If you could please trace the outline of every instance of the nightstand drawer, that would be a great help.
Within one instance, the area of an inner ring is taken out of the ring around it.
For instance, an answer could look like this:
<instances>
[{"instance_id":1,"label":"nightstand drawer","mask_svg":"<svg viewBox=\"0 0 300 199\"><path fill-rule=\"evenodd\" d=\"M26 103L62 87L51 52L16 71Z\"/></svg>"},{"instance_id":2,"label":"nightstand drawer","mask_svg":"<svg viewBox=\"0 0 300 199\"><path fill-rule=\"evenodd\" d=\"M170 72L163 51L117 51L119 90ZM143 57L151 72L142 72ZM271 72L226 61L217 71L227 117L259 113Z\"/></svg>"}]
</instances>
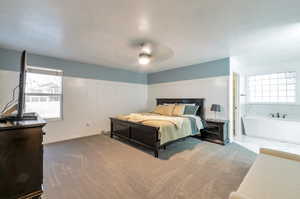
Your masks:
<instances>
[{"instance_id":1,"label":"nightstand drawer","mask_svg":"<svg viewBox=\"0 0 300 199\"><path fill-rule=\"evenodd\" d=\"M216 131L205 129L204 132L204 134L210 134L215 135L219 137L220 137L220 134L218 130Z\"/></svg>"},{"instance_id":2,"label":"nightstand drawer","mask_svg":"<svg viewBox=\"0 0 300 199\"><path fill-rule=\"evenodd\" d=\"M220 144L224 144L228 143L229 139L228 138L228 121L226 120L206 120L206 124L205 129L203 129L201 136L202 139L208 141Z\"/></svg>"},{"instance_id":3,"label":"nightstand drawer","mask_svg":"<svg viewBox=\"0 0 300 199\"><path fill-rule=\"evenodd\" d=\"M208 139L206 138L210 139L215 140L220 140L220 135L212 133L203 133L202 136L203 139Z\"/></svg>"},{"instance_id":4,"label":"nightstand drawer","mask_svg":"<svg viewBox=\"0 0 300 199\"><path fill-rule=\"evenodd\" d=\"M218 131L221 129L219 128L223 128L221 126L217 125L212 125L210 124L206 126L205 129L212 131Z\"/></svg>"}]
</instances>

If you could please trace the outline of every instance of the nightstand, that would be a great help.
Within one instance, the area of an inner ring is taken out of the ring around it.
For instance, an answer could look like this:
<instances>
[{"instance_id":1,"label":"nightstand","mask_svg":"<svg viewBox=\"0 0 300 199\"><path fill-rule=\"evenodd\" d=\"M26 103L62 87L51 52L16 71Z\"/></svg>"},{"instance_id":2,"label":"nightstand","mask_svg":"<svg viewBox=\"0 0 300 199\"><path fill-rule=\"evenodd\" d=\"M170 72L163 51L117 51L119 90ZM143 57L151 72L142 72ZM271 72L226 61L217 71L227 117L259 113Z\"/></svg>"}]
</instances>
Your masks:
<instances>
[{"instance_id":1,"label":"nightstand","mask_svg":"<svg viewBox=\"0 0 300 199\"><path fill-rule=\"evenodd\" d=\"M205 128L201 131L201 139L204 140L215 143L224 145L228 143L229 142L228 129L228 120L221 120L211 119L207 119Z\"/></svg>"}]
</instances>

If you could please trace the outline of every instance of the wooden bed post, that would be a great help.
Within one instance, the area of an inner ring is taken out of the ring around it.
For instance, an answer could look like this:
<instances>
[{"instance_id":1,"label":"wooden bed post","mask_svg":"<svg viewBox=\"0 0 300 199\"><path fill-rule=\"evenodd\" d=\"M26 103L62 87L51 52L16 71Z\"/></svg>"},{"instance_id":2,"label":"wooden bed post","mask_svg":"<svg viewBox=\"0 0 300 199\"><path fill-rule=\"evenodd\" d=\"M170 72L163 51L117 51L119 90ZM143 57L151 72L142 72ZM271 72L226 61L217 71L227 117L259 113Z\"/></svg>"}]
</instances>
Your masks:
<instances>
[{"instance_id":1,"label":"wooden bed post","mask_svg":"<svg viewBox=\"0 0 300 199\"><path fill-rule=\"evenodd\" d=\"M154 153L156 158L158 158L158 149L155 149Z\"/></svg>"},{"instance_id":2,"label":"wooden bed post","mask_svg":"<svg viewBox=\"0 0 300 199\"><path fill-rule=\"evenodd\" d=\"M160 142L158 134L159 136L159 129L156 129L155 138L156 136L155 140L156 140L155 144L155 148L154 153L156 158L158 158L159 149L160 147Z\"/></svg>"},{"instance_id":3,"label":"wooden bed post","mask_svg":"<svg viewBox=\"0 0 300 199\"><path fill-rule=\"evenodd\" d=\"M113 122L111 120L111 123L110 128L111 126L110 131L110 137L113 138Z\"/></svg>"}]
</instances>

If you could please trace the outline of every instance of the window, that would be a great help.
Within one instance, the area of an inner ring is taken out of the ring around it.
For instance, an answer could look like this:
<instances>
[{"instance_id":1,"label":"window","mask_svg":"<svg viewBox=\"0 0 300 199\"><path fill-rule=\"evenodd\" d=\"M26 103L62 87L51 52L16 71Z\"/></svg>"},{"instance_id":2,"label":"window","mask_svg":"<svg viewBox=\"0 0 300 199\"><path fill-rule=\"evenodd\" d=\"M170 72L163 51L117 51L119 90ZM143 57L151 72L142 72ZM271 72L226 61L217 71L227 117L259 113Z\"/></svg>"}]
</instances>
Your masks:
<instances>
[{"instance_id":1,"label":"window","mask_svg":"<svg viewBox=\"0 0 300 199\"><path fill-rule=\"evenodd\" d=\"M294 103L296 102L296 72L288 72L284 73L279 73L263 75L256 75L248 77L248 102L251 103Z\"/></svg>"},{"instance_id":2,"label":"window","mask_svg":"<svg viewBox=\"0 0 300 199\"><path fill-rule=\"evenodd\" d=\"M29 67L26 78L26 85L25 96L26 100L25 107L25 112L37 112L42 118L47 119L62 119L62 100L63 96L62 85L62 76L63 72L60 70L56 70L43 68L33 67Z\"/></svg>"}]
</instances>

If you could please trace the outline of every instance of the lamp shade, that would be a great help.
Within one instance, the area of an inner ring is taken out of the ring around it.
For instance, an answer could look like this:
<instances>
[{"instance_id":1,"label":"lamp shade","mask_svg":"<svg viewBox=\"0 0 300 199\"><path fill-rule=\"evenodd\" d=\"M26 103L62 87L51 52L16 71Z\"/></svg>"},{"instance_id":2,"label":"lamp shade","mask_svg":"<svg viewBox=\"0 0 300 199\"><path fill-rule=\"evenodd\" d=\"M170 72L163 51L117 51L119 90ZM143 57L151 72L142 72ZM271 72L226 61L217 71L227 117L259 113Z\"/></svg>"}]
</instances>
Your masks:
<instances>
[{"instance_id":1,"label":"lamp shade","mask_svg":"<svg viewBox=\"0 0 300 199\"><path fill-rule=\"evenodd\" d=\"M221 106L218 104L212 104L211 109L211 111L217 112L221 112Z\"/></svg>"}]
</instances>

